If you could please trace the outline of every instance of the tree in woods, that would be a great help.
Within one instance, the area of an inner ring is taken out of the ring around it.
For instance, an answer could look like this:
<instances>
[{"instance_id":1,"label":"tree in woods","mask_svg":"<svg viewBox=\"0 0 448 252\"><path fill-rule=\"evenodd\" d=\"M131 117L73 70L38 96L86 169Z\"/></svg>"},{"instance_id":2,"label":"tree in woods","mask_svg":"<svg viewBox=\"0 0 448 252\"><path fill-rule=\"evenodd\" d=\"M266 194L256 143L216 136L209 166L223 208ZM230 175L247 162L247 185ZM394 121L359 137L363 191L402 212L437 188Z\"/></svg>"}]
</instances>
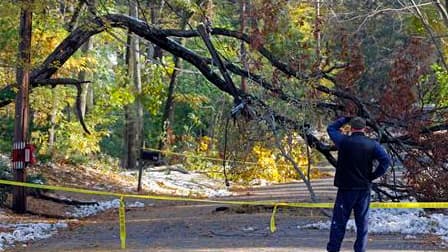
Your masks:
<instances>
[{"instance_id":1,"label":"tree in woods","mask_svg":"<svg viewBox=\"0 0 448 252\"><path fill-rule=\"evenodd\" d=\"M148 76L160 75L159 80L169 80L169 89L163 117L151 119L160 121L158 126L167 130L163 135L168 135L170 127L166 127L173 101L192 98L173 93L176 77L181 84L190 78L183 73L181 78L174 73L187 70L200 75L201 81L205 79L234 103L221 111L199 112L205 114L220 114L221 128L231 111L238 124L246 126L245 136L261 135L276 146L283 159L292 165L300 178L305 181L311 194L311 198L315 200L310 179L293 156L293 139L287 137L294 131L309 146L335 165L334 148L316 129L321 120L326 122L338 115L358 115L366 118L371 129L370 134L384 144L394 159L396 168L404 166L405 183L380 182L375 190L392 199L400 199L400 194L390 194L388 188L396 192L406 191L422 200L435 200L446 199L448 188L444 182L447 175L447 148L448 136L446 44L444 35L448 24L447 8L438 1L423 3L412 1L407 2L353 1L322 1L314 2L253 0L235 4L231 1L200 1L196 2L168 1L156 2L149 10L157 9L165 18L155 22L149 19L148 1L135 1L138 11L131 15L121 14L126 7L112 1L98 0L98 4L78 22L75 28L66 34L64 39L40 61L36 60L30 76L30 83L35 93L45 87L76 86L75 100L80 100L84 86L82 80L70 78L67 66L72 59L76 59L77 51L88 41L104 34L120 41L120 28L139 38L150 51L160 50L159 59L148 57L152 64L144 65L144 69L154 69L159 65L164 72L150 72ZM139 92L128 91L131 85L115 87L108 93L120 98L109 100L129 107L142 96L145 109L155 103L145 103L145 95L155 92L151 85L158 83L149 77ZM5 84L0 91L0 105L5 108L14 101L15 91L13 82L5 77ZM77 113L85 129L98 134L102 127L92 128L94 119L82 113ZM91 1L69 1L75 7ZM131 51L133 42L128 40L126 49ZM194 90L196 82L192 81L188 87ZM121 76L115 71L113 78L118 80ZM109 53L108 57L116 58L121 56ZM177 93L186 89L179 86ZM134 76L128 67L128 76ZM76 110L82 110L76 101ZM217 98L216 92L209 97ZM5 44L1 51L7 52ZM127 91L118 93L113 90Z\"/></svg>"},{"instance_id":2,"label":"tree in woods","mask_svg":"<svg viewBox=\"0 0 448 252\"><path fill-rule=\"evenodd\" d=\"M135 99L134 103L126 106L125 109L125 121L124 146L123 167L130 169L135 169L137 166L137 160L139 152L142 146L143 121L143 110L141 102L142 85L141 82L141 68L139 56L140 52L139 39L133 34L129 32L126 45L126 55L127 73L129 80L129 85L133 87ZM131 17L138 18L138 7L136 2L130 0L129 5L129 16Z\"/></svg>"}]
</instances>

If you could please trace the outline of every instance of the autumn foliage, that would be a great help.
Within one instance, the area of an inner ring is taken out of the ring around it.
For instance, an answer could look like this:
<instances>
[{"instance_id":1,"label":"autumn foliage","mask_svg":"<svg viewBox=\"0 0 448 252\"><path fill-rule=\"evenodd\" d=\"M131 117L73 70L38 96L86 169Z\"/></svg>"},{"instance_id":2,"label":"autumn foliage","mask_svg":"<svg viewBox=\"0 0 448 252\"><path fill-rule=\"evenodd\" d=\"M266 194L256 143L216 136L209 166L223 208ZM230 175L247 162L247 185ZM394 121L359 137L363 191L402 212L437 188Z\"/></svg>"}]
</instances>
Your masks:
<instances>
[{"instance_id":1,"label":"autumn foliage","mask_svg":"<svg viewBox=\"0 0 448 252\"><path fill-rule=\"evenodd\" d=\"M416 108L419 90L417 90L417 86L422 76L428 73L433 49L430 45L426 43L420 38L411 38L406 47L401 50L397 55L395 60L389 73L390 81L387 85L381 98L381 109L386 117L398 120L410 120L414 114L419 112Z\"/></svg>"},{"instance_id":2,"label":"autumn foliage","mask_svg":"<svg viewBox=\"0 0 448 252\"><path fill-rule=\"evenodd\" d=\"M392 147L402 150L403 164L406 168L405 176L413 194L421 201L445 201L448 197L448 186L446 182L448 175L447 171L448 141L448 131L432 131L428 128L436 122L446 122L446 118L439 114L431 114L432 104L427 104L424 96L430 92L431 82L425 82L424 77L429 74L432 55L434 48L423 40L419 38L411 38L405 47L398 52L389 74L390 80L381 99L381 112L379 116L382 120L393 122L402 131L396 131L395 134L405 133L404 141ZM425 109L428 105L430 109Z\"/></svg>"}]
</instances>

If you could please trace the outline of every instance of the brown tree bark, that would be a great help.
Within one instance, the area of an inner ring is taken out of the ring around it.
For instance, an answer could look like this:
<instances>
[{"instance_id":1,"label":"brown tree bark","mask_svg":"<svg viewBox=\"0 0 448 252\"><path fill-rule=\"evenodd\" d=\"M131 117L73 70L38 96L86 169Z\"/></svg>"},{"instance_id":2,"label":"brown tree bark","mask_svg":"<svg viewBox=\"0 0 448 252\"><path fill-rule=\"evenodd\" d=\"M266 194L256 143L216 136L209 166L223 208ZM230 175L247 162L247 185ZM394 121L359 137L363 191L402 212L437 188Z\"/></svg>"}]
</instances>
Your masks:
<instances>
[{"instance_id":1,"label":"brown tree bark","mask_svg":"<svg viewBox=\"0 0 448 252\"><path fill-rule=\"evenodd\" d=\"M138 154L142 146L143 124L142 122L143 118L143 109L141 101L142 86L141 83L141 75L139 59L139 39L130 31L128 34L128 43L126 53L126 62L128 67L129 85L133 86L135 101L133 104L126 106L125 111L125 134L124 145L125 149L124 160L125 168L129 169L133 169L137 168ZM136 1L130 1L129 10L130 17L138 18L138 7Z\"/></svg>"},{"instance_id":2,"label":"brown tree bark","mask_svg":"<svg viewBox=\"0 0 448 252\"><path fill-rule=\"evenodd\" d=\"M166 137L171 128L171 124L173 115L174 105L174 96L176 83L176 79L178 74L178 70L181 65L181 60L178 56L174 56L174 69L170 78L167 96L162 116L162 128L161 130L163 134L162 135ZM191 14L183 14L180 29L184 31L186 27L191 16ZM163 137L159 142L158 149L160 150L164 149L165 145L165 140ZM184 40L180 39L176 41L182 45Z\"/></svg>"},{"instance_id":3,"label":"brown tree bark","mask_svg":"<svg viewBox=\"0 0 448 252\"><path fill-rule=\"evenodd\" d=\"M53 157L54 151L54 147L56 139L55 137L56 125L56 118L58 109L57 105L56 94L56 90L54 89L52 89L52 95L51 99L52 101L52 105L50 117L50 127L48 131L49 135L48 143L49 153L51 156L52 157Z\"/></svg>"}]
</instances>

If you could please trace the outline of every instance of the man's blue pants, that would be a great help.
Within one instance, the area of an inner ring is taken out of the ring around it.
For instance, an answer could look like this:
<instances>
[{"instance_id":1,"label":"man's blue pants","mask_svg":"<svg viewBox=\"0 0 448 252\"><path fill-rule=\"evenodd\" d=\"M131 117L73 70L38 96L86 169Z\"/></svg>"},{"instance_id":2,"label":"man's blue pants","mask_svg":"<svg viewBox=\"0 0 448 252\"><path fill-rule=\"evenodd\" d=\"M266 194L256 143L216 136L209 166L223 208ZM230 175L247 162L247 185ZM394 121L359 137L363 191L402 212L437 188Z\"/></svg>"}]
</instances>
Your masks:
<instances>
[{"instance_id":1,"label":"man's blue pants","mask_svg":"<svg viewBox=\"0 0 448 252\"><path fill-rule=\"evenodd\" d=\"M346 225L352 210L354 211L354 214L357 231L357 235L354 247L354 252L362 252L366 251L368 236L368 221L370 197L370 190L344 190L338 189L337 195L334 207L330 233L330 239L326 249L331 252L340 250L341 244L345 234Z\"/></svg>"}]
</instances>

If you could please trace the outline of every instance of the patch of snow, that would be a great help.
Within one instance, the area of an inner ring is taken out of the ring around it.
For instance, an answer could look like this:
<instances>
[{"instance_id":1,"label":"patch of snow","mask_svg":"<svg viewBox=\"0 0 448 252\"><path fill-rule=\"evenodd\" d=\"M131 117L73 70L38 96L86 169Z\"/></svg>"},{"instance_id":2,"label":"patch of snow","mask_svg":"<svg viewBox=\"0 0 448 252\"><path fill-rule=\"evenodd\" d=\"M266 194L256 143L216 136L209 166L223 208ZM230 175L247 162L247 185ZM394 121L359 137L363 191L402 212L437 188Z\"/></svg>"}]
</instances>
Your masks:
<instances>
[{"instance_id":1,"label":"patch of snow","mask_svg":"<svg viewBox=\"0 0 448 252\"><path fill-rule=\"evenodd\" d=\"M12 224L0 225L0 227L12 230L9 232L0 232L0 251L12 246L16 243L24 243L33 240L37 240L46 239L57 233L58 229L64 229L68 227L67 223L63 222L58 222L53 224L47 223L30 223Z\"/></svg>"},{"instance_id":2,"label":"patch of snow","mask_svg":"<svg viewBox=\"0 0 448 252\"><path fill-rule=\"evenodd\" d=\"M448 216L443 214L432 214L430 217L435 224L436 222L437 227L434 231L435 234L439 236L443 241L446 244L444 245L448 244Z\"/></svg>"},{"instance_id":3,"label":"patch of snow","mask_svg":"<svg viewBox=\"0 0 448 252\"><path fill-rule=\"evenodd\" d=\"M3 154L0 154L0 162L4 164L5 165L10 168L11 164L11 157L8 156Z\"/></svg>"},{"instance_id":4,"label":"patch of snow","mask_svg":"<svg viewBox=\"0 0 448 252\"><path fill-rule=\"evenodd\" d=\"M208 198L231 196L232 194L225 186L223 181L218 181L210 178L206 175L194 172L190 172L187 174L173 170L168 173L166 172L157 172L149 170L145 170L142 175L142 184L145 189L152 192L162 194L166 194L178 196L187 196L210 197ZM136 172L124 172L124 174L129 175L137 176Z\"/></svg>"},{"instance_id":5,"label":"patch of snow","mask_svg":"<svg viewBox=\"0 0 448 252\"><path fill-rule=\"evenodd\" d=\"M83 205L76 207L72 213L71 214L72 217L81 218L94 215L112 208L119 208L120 204L120 200L118 199L113 199L115 200L107 201L101 201L96 204L92 205Z\"/></svg>"},{"instance_id":6,"label":"patch of snow","mask_svg":"<svg viewBox=\"0 0 448 252\"><path fill-rule=\"evenodd\" d=\"M225 197L233 195L231 192L226 189L218 189L220 190L212 191L210 192L208 196L209 197L213 198L216 197Z\"/></svg>"},{"instance_id":7,"label":"patch of snow","mask_svg":"<svg viewBox=\"0 0 448 252\"><path fill-rule=\"evenodd\" d=\"M40 178L36 178L30 181L29 182L31 183L44 185L45 184Z\"/></svg>"},{"instance_id":8,"label":"patch of snow","mask_svg":"<svg viewBox=\"0 0 448 252\"><path fill-rule=\"evenodd\" d=\"M125 206L130 207L138 208L145 207L145 204L141 202L137 201L128 205Z\"/></svg>"},{"instance_id":9,"label":"patch of snow","mask_svg":"<svg viewBox=\"0 0 448 252\"><path fill-rule=\"evenodd\" d=\"M432 214L427 217L422 209L371 209L369 219L369 233L378 234L385 234L394 233L403 234L407 237L412 237L416 235L427 234L433 234L439 236L448 245L448 216L443 214ZM328 230L330 229L331 221L320 221L320 222L299 226L297 227L300 229L311 229ZM347 224L347 230L356 231L356 226L354 220L350 219Z\"/></svg>"},{"instance_id":10,"label":"patch of snow","mask_svg":"<svg viewBox=\"0 0 448 252\"><path fill-rule=\"evenodd\" d=\"M418 238L414 235L407 235L403 238L407 240L413 240Z\"/></svg>"},{"instance_id":11,"label":"patch of snow","mask_svg":"<svg viewBox=\"0 0 448 252\"><path fill-rule=\"evenodd\" d=\"M81 218L90 216L95 215L101 212L103 212L109 209L114 209L119 208L120 204L120 200L118 199L113 199L115 200L105 201L101 201L96 204L90 205L82 205L75 208L73 212L67 212L66 214L76 218ZM132 203L126 204L126 207L144 207L145 205L144 203L136 201Z\"/></svg>"},{"instance_id":12,"label":"patch of snow","mask_svg":"<svg viewBox=\"0 0 448 252\"><path fill-rule=\"evenodd\" d=\"M270 182L264 179L254 179L250 181L249 184L249 185L254 186L267 186L271 184Z\"/></svg>"},{"instance_id":13,"label":"patch of snow","mask_svg":"<svg viewBox=\"0 0 448 252\"><path fill-rule=\"evenodd\" d=\"M251 232L255 231L255 228L253 227L247 226L249 227L245 227L244 226L243 231L247 232Z\"/></svg>"}]
</instances>

